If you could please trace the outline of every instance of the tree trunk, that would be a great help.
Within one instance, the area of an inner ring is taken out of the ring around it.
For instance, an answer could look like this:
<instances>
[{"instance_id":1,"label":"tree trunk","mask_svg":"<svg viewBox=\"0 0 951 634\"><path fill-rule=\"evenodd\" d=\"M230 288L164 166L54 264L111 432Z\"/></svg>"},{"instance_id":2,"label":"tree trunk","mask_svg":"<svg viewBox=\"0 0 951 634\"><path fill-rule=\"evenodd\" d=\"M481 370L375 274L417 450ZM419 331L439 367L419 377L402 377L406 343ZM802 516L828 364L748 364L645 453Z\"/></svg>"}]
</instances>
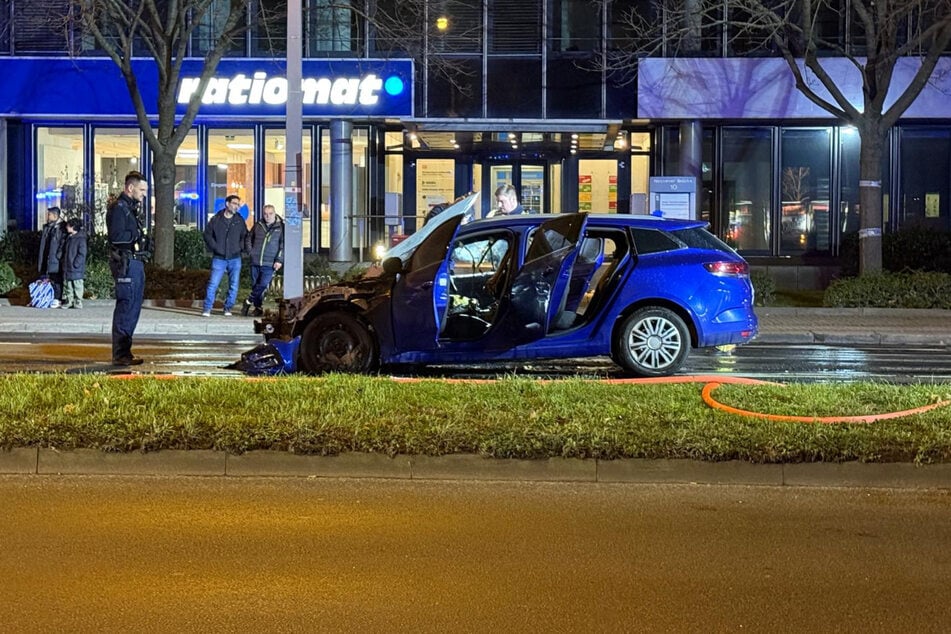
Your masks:
<instances>
[{"instance_id":1,"label":"tree trunk","mask_svg":"<svg viewBox=\"0 0 951 634\"><path fill-rule=\"evenodd\" d=\"M882 159L886 133L876 126L870 126L860 131L859 201L861 206L859 240L859 275L880 273L882 269L883 195L882 182Z\"/></svg>"},{"instance_id":2,"label":"tree trunk","mask_svg":"<svg viewBox=\"0 0 951 634\"><path fill-rule=\"evenodd\" d=\"M154 246L153 263L158 267L164 269L172 269L174 265L175 207L175 151L153 152L153 183L155 206L153 211L154 229Z\"/></svg>"}]
</instances>

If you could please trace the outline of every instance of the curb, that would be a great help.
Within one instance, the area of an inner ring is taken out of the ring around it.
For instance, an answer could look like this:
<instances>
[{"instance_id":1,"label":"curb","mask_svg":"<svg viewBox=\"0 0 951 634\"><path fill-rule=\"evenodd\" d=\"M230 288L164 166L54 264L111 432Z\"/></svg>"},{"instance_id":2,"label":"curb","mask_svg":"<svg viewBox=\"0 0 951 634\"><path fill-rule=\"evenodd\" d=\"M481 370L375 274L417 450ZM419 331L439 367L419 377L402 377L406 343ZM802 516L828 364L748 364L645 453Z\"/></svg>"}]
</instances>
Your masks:
<instances>
[{"instance_id":1,"label":"curb","mask_svg":"<svg viewBox=\"0 0 951 634\"><path fill-rule=\"evenodd\" d=\"M381 454L347 453L336 456L301 455L264 450L235 455L213 450L166 450L148 453L110 453L92 449L64 451L42 448L17 448L0 451L0 474L27 475L116 475L145 476L362 478L420 480L566 482L649 484L676 484L820 487L851 487L917 489L951 489L951 464L919 465L911 463L826 463L756 464L739 461L709 462L681 459L619 459L615 460L555 458L534 460L486 458L474 455L423 456L400 455L392 458Z\"/></svg>"}]
</instances>

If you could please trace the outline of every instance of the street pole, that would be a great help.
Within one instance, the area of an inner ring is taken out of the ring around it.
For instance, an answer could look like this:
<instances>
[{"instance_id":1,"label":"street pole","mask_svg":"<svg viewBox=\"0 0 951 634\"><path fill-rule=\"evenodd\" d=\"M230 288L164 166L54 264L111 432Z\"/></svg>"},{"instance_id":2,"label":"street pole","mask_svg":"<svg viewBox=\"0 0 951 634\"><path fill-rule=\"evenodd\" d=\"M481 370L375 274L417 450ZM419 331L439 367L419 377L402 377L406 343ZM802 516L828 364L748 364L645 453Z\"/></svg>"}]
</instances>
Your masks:
<instances>
[{"instance_id":1,"label":"street pole","mask_svg":"<svg viewBox=\"0 0 951 634\"><path fill-rule=\"evenodd\" d=\"M284 300L303 298L303 230L301 209L302 193L302 13L301 0L288 0L287 11L287 66L286 75L288 90L286 109L285 175L284 184L285 206L285 247L283 272L284 276Z\"/></svg>"}]
</instances>

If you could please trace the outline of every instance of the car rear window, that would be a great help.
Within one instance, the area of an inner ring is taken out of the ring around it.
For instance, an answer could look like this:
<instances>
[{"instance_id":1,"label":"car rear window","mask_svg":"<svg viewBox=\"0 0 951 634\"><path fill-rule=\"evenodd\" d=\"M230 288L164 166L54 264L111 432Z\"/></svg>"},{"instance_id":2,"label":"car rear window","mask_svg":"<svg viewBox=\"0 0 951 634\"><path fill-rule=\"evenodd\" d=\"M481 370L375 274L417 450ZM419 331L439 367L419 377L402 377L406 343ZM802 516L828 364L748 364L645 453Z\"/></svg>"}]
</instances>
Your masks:
<instances>
[{"instance_id":1,"label":"car rear window","mask_svg":"<svg viewBox=\"0 0 951 634\"><path fill-rule=\"evenodd\" d=\"M638 254L647 254L673 250L683 248L683 245L679 243L668 234L658 230L650 229L634 228L632 232L634 240L635 249Z\"/></svg>"},{"instance_id":2,"label":"car rear window","mask_svg":"<svg viewBox=\"0 0 951 634\"><path fill-rule=\"evenodd\" d=\"M734 251L729 246L704 228L700 227L685 229L672 232L675 237L689 247L711 250L716 250L731 253Z\"/></svg>"}]
</instances>

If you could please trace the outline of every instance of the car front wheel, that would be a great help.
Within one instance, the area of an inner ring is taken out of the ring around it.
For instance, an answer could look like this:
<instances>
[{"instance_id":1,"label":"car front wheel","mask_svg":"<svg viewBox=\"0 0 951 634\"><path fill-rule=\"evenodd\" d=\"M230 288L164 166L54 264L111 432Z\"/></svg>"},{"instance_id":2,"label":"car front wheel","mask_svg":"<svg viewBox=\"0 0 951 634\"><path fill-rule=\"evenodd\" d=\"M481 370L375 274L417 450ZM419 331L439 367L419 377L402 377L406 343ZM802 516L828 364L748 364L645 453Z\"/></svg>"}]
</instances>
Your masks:
<instances>
[{"instance_id":1,"label":"car front wheel","mask_svg":"<svg viewBox=\"0 0 951 634\"><path fill-rule=\"evenodd\" d=\"M654 377L671 375L677 372L686 360L690 347L690 334L684 322L674 311L660 307L641 308L630 315L623 323L617 334L614 349L614 357L616 362L633 375L644 377Z\"/></svg>"},{"instance_id":2,"label":"car front wheel","mask_svg":"<svg viewBox=\"0 0 951 634\"><path fill-rule=\"evenodd\" d=\"M375 370L377 366L377 348L375 338L366 325L355 316L340 310L319 315L306 326L302 334L299 353L299 362L302 370L311 374L317 374L331 372L356 373L366 373Z\"/></svg>"}]
</instances>

